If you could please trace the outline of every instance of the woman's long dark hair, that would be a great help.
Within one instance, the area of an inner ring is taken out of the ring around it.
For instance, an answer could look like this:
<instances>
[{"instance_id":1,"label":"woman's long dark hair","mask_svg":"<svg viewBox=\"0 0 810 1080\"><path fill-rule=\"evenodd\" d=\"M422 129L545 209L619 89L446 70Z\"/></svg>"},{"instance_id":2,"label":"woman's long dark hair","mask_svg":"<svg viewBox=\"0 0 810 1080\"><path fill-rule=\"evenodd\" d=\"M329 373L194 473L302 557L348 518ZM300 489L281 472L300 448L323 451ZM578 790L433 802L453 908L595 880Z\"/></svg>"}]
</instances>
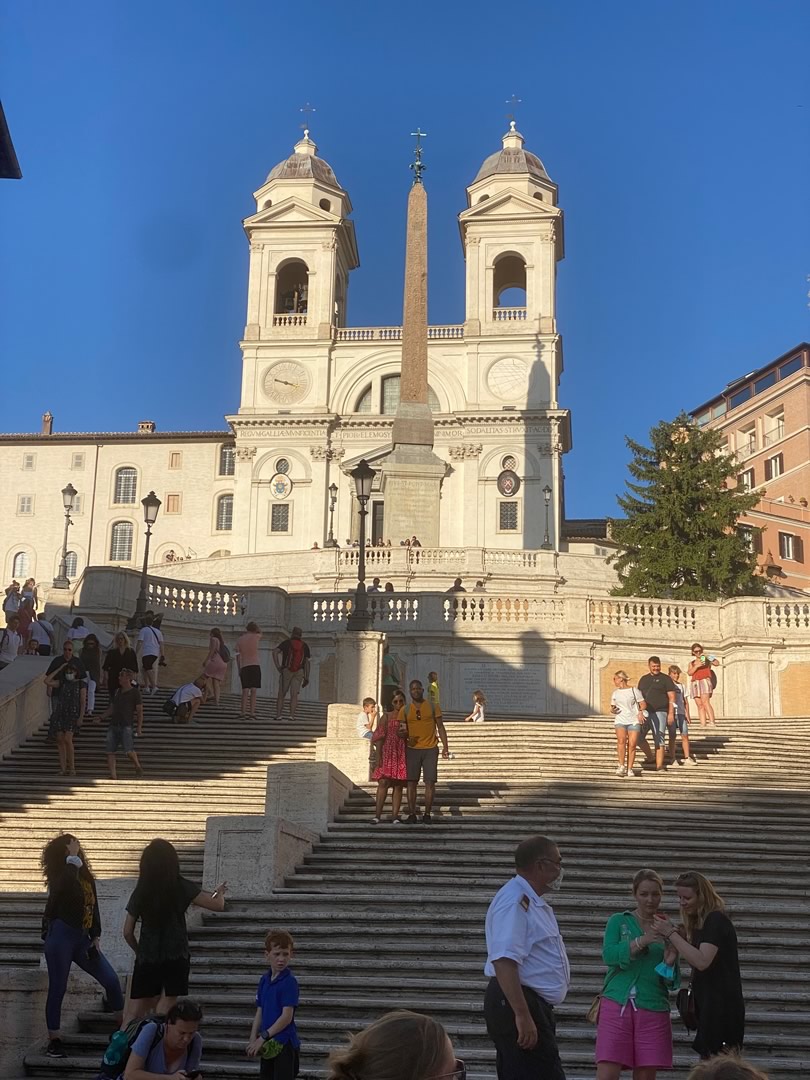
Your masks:
<instances>
[{"instance_id":1,"label":"woman's long dark hair","mask_svg":"<svg viewBox=\"0 0 810 1080\"><path fill-rule=\"evenodd\" d=\"M143 851L140 859L138 880L136 888L142 892L142 910L147 917L158 922L164 922L170 914L176 912L180 891L181 876L177 851L169 841L157 837L149 843Z\"/></svg>"},{"instance_id":2,"label":"woman's long dark hair","mask_svg":"<svg viewBox=\"0 0 810 1080\"><path fill-rule=\"evenodd\" d=\"M48 842L43 848L40 859L40 864L47 889L51 889L65 871L68 844L76 837L69 833L61 833ZM93 882L94 878L90 865L81 846L78 854L82 861L83 865L79 872L79 876Z\"/></svg>"}]
</instances>

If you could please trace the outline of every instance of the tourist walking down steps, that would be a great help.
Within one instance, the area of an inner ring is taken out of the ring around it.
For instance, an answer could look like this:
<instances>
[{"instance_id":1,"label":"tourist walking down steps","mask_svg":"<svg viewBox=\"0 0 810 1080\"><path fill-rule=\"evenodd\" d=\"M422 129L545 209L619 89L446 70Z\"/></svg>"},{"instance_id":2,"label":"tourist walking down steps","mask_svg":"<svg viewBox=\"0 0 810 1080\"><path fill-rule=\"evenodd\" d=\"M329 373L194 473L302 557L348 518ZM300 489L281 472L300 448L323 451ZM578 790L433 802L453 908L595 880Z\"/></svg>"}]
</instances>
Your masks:
<instances>
[{"instance_id":1,"label":"tourist walking down steps","mask_svg":"<svg viewBox=\"0 0 810 1080\"><path fill-rule=\"evenodd\" d=\"M486 918L487 961L483 972L490 978L484 997L484 1016L488 1033L496 1048L496 1067L499 1080L566 1080L556 1041L556 1021L554 1008L566 999L570 983L570 969L567 955L554 912L545 898L548 893L558 891L563 879L562 857L556 843L548 837L537 835L524 840L515 851L515 876L500 889L490 904Z\"/></svg>"}]
</instances>

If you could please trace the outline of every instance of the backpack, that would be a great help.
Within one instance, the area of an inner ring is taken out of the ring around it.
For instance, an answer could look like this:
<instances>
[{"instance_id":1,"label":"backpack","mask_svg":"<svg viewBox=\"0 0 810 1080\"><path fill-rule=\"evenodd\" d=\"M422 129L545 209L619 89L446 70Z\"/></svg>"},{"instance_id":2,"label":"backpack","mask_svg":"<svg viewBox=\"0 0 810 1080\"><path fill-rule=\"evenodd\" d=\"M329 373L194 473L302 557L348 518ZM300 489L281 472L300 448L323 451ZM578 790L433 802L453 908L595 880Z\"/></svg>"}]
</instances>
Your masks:
<instances>
[{"instance_id":1,"label":"backpack","mask_svg":"<svg viewBox=\"0 0 810 1080\"><path fill-rule=\"evenodd\" d=\"M305 649L304 644L299 638L295 638L289 640L288 663L287 667L290 672L296 672L301 669L305 656Z\"/></svg>"},{"instance_id":2,"label":"backpack","mask_svg":"<svg viewBox=\"0 0 810 1080\"><path fill-rule=\"evenodd\" d=\"M96 1080L118 1080L123 1074L132 1051L132 1045L146 1025L155 1022L149 1019L135 1019L129 1023L125 1029L116 1031L112 1036L103 1057L100 1069L96 1076ZM148 1058L159 1041L164 1037L165 1029L163 1025L157 1022L155 1034L146 1056Z\"/></svg>"},{"instance_id":3,"label":"backpack","mask_svg":"<svg viewBox=\"0 0 810 1080\"><path fill-rule=\"evenodd\" d=\"M231 657L230 651L223 641L221 641L219 647L219 653L221 658L226 664L230 661Z\"/></svg>"},{"instance_id":4,"label":"backpack","mask_svg":"<svg viewBox=\"0 0 810 1080\"><path fill-rule=\"evenodd\" d=\"M162 711L168 716L173 719L177 711L177 707L173 701L170 699L162 703Z\"/></svg>"}]
</instances>

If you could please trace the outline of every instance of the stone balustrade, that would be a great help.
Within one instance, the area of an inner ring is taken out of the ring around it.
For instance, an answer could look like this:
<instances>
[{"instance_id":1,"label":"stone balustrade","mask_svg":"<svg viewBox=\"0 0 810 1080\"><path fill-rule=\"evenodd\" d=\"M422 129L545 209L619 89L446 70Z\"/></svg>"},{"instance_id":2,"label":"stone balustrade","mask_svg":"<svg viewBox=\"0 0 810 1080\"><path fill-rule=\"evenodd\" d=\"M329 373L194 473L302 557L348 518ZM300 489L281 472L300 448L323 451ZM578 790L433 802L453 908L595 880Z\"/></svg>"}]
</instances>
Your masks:
<instances>
[{"instance_id":1,"label":"stone balustrade","mask_svg":"<svg viewBox=\"0 0 810 1080\"><path fill-rule=\"evenodd\" d=\"M402 326L395 327L346 327L336 328L336 342L389 341L400 341L402 337ZM427 331L428 340L464 339L464 329L463 325L428 326Z\"/></svg>"},{"instance_id":2,"label":"stone balustrade","mask_svg":"<svg viewBox=\"0 0 810 1080\"><path fill-rule=\"evenodd\" d=\"M526 321L528 317L528 312L526 307L497 307L493 309L493 320L500 322Z\"/></svg>"},{"instance_id":3,"label":"stone balustrade","mask_svg":"<svg viewBox=\"0 0 810 1080\"><path fill-rule=\"evenodd\" d=\"M295 314L273 314L273 326L279 328L302 327L306 327L307 323L307 313Z\"/></svg>"}]
</instances>

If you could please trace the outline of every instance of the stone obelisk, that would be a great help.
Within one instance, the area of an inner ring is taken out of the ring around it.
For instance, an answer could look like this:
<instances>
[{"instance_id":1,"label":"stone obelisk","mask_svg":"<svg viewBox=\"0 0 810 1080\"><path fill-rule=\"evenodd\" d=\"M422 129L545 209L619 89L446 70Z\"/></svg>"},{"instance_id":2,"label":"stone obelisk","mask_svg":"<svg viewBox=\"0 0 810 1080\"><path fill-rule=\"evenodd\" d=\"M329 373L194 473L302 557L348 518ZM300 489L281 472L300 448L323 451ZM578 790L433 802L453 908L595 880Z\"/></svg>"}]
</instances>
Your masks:
<instances>
[{"instance_id":1,"label":"stone obelisk","mask_svg":"<svg viewBox=\"0 0 810 1080\"><path fill-rule=\"evenodd\" d=\"M382 485L385 497L385 533L394 542L416 534L423 546L439 546L440 488L447 467L433 452L434 432L433 417L428 402L427 253L427 197L422 178L424 169L420 139L424 134L417 130L416 160L411 166L414 172L414 181L408 198L400 392L400 399L392 430L392 451L382 462Z\"/></svg>"}]
</instances>

